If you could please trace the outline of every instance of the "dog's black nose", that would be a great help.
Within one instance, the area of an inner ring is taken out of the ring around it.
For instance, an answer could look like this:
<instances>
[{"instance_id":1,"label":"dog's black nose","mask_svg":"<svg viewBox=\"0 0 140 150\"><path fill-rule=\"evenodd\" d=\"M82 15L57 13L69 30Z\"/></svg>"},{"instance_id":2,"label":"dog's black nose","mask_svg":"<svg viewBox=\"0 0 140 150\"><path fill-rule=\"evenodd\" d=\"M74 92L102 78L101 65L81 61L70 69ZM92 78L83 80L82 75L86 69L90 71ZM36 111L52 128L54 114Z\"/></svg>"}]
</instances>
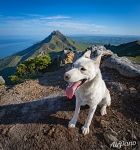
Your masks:
<instances>
[{"instance_id":1,"label":"dog's black nose","mask_svg":"<svg viewBox=\"0 0 140 150\"><path fill-rule=\"evenodd\" d=\"M66 81L70 79L70 75L66 73L65 73L64 77L64 81L65 79Z\"/></svg>"}]
</instances>

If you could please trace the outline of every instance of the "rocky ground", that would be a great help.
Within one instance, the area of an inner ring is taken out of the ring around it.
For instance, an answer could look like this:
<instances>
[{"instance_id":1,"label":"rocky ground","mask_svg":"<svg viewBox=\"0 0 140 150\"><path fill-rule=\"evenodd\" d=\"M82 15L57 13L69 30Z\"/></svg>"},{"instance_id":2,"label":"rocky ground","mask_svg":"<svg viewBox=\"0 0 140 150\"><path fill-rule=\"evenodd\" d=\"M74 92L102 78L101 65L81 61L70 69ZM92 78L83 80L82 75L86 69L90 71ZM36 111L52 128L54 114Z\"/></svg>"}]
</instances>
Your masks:
<instances>
[{"instance_id":1,"label":"rocky ground","mask_svg":"<svg viewBox=\"0 0 140 150\"><path fill-rule=\"evenodd\" d=\"M30 80L12 87L1 87L0 92L0 150L51 150L49 149L56 150L95 150L103 150L114 149L112 146L110 149L110 144L115 141L123 141L126 143L120 148L125 150L140 149L140 79L132 79L121 76L114 70L103 68L102 71L103 77L109 90L110 90L112 101L111 107L107 109L107 116L100 116L99 109L97 109L90 127L90 131L89 135L83 136L81 133L81 128L87 116L88 110L87 106L82 107L77 125L75 129L68 129L67 126L69 121L73 114L75 105L75 99L68 101L66 97L64 91L66 84L63 79L64 69L61 69L57 71L47 73L38 79L34 80ZM130 142L135 141L137 142L130 145L125 142Z\"/></svg>"}]
</instances>

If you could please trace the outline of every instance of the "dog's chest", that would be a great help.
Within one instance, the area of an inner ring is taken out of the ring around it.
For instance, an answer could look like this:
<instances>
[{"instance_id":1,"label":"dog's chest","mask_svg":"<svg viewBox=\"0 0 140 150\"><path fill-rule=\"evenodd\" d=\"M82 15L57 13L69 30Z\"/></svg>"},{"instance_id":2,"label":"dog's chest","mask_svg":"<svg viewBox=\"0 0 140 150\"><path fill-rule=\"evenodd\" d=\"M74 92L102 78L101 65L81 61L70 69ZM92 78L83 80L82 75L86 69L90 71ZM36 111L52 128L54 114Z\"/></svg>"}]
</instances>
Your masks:
<instances>
[{"instance_id":1,"label":"dog's chest","mask_svg":"<svg viewBox=\"0 0 140 150\"><path fill-rule=\"evenodd\" d=\"M80 89L82 90L77 90L76 95L76 99L80 101L81 105L87 105L92 106L93 105L97 105L98 101L99 97L98 99L99 94L98 94L97 90L91 89Z\"/></svg>"},{"instance_id":2,"label":"dog's chest","mask_svg":"<svg viewBox=\"0 0 140 150\"><path fill-rule=\"evenodd\" d=\"M100 82L96 83L96 85L92 84L94 85L89 87L87 86L83 87L78 89L75 94L76 95L76 99L81 102L81 105L86 105L86 104L90 106L98 105L102 99L103 98L103 94L105 90L105 85L102 79Z\"/></svg>"}]
</instances>

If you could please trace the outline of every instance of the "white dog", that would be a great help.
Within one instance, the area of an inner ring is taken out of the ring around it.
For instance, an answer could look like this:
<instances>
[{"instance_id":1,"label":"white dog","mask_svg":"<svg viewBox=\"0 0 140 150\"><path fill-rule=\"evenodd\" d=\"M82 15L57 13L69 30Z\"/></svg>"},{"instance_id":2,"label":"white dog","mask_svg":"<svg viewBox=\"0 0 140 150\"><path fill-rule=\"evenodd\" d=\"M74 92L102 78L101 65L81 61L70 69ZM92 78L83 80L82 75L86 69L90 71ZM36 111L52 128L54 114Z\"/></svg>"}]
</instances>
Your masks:
<instances>
[{"instance_id":1,"label":"white dog","mask_svg":"<svg viewBox=\"0 0 140 150\"><path fill-rule=\"evenodd\" d=\"M64 78L69 84L69 85L66 90L66 95L71 99L75 93L76 99L76 105L74 114L68 125L70 128L74 128L77 121L80 110L80 106L83 105L89 105L90 109L89 110L88 116L83 127L82 128L82 133L85 135L89 133L89 127L91 123L94 113L97 107L97 105L100 105L101 107L101 115L105 115L106 113L106 107L111 105L111 100L109 91L106 86L104 81L103 81L99 66L100 66L101 55L100 55L94 60L90 59L91 51L88 51L84 53L84 55L74 62L73 67L72 69L65 73Z\"/></svg>"}]
</instances>

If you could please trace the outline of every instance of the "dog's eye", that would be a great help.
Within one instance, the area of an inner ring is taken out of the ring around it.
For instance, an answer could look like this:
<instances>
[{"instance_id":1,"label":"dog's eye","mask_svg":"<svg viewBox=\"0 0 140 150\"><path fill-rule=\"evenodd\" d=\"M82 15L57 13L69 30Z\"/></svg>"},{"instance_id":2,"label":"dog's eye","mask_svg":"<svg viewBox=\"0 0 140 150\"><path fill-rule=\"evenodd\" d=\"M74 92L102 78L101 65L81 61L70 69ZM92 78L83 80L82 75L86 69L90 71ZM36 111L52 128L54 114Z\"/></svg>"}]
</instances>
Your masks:
<instances>
[{"instance_id":1,"label":"dog's eye","mask_svg":"<svg viewBox=\"0 0 140 150\"><path fill-rule=\"evenodd\" d=\"M83 67L80 68L81 71L85 71L86 69Z\"/></svg>"}]
</instances>

